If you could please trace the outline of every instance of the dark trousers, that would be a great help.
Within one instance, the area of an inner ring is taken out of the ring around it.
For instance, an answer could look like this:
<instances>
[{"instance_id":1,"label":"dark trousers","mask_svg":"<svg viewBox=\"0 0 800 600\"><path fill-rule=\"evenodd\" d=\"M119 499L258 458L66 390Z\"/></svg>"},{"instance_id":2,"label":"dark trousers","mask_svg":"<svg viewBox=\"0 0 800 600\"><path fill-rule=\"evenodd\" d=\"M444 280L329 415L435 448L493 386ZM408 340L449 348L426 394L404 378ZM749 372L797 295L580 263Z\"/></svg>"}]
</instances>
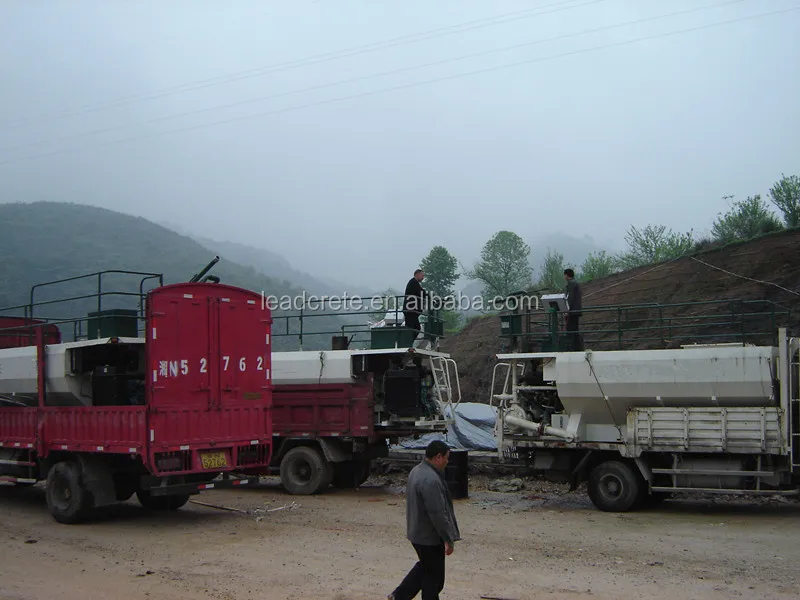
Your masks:
<instances>
[{"instance_id":1,"label":"dark trousers","mask_svg":"<svg viewBox=\"0 0 800 600\"><path fill-rule=\"evenodd\" d=\"M419 313L415 312L404 312L405 322L405 327L420 331L421 327L419 319Z\"/></svg>"},{"instance_id":2,"label":"dark trousers","mask_svg":"<svg viewBox=\"0 0 800 600\"><path fill-rule=\"evenodd\" d=\"M421 590L421 600L437 600L445 582L445 550L444 543L432 546L413 544L419 559L393 593L395 600L412 600Z\"/></svg>"},{"instance_id":3,"label":"dark trousers","mask_svg":"<svg viewBox=\"0 0 800 600\"><path fill-rule=\"evenodd\" d=\"M568 314L566 320L566 330L568 334L568 338L570 345L570 350L575 351L583 351L583 343L581 334L579 332L579 315Z\"/></svg>"}]
</instances>

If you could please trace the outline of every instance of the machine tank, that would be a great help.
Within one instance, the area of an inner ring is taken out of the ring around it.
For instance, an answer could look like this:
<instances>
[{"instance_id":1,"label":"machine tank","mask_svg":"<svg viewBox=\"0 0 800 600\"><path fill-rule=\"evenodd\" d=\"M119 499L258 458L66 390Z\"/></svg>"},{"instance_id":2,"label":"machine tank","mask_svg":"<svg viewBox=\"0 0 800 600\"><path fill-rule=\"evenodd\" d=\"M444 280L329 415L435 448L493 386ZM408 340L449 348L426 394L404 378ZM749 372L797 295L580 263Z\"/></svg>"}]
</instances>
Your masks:
<instances>
[{"instance_id":1,"label":"machine tank","mask_svg":"<svg viewBox=\"0 0 800 600\"><path fill-rule=\"evenodd\" d=\"M348 384L353 382L351 363L352 352L347 350L324 351L303 351L273 352L271 357L272 369L272 381L274 385Z\"/></svg>"},{"instance_id":2,"label":"machine tank","mask_svg":"<svg viewBox=\"0 0 800 600\"><path fill-rule=\"evenodd\" d=\"M779 349L772 347L722 345L663 350L621 351L596 351L557 353L543 365L543 380L555 383L558 395L566 413L581 414L584 422L598 424L621 424L626 421L628 408L665 406L670 407L768 407L777 405L778 401L773 385Z\"/></svg>"},{"instance_id":3,"label":"machine tank","mask_svg":"<svg viewBox=\"0 0 800 600\"><path fill-rule=\"evenodd\" d=\"M144 338L109 338L48 345L45 350L46 406L93 406L108 401L103 382L113 376L143 379ZM36 406L38 402L38 370L36 345L12 348L0 349L0 403L7 405L19 405Z\"/></svg>"}]
</instances>

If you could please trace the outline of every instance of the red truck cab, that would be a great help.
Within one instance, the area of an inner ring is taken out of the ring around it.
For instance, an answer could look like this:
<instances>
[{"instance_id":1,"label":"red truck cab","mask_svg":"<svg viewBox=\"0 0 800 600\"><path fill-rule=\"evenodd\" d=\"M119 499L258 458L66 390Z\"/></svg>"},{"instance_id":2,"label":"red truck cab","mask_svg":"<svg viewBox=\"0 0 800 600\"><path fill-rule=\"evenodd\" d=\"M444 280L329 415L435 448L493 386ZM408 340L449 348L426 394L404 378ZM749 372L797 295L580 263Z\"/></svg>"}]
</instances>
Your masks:
<instances>
[{"instance_id":1,"label":"red truck cab","mask_svg":"<svg viewBox=\"0 0 800 600\"><path fill-rule=\"evenodd\" d=\"M54 518L61 523L78 523L100 507L127 500L135 494L142 505L152 509L176 509L204 489L248 485L258 479L232 475L245 469L268 466L272 456L271 314L256 292L216 283L193 282L159 286L142 296L143 308L137 311L99 310L88 317L87 333L70 342L46 343L53 320L31 319L34 303L26 307L27 321L16 320L0 350L0 480L20 486L46 480L47 505ZM61 328L81 331L85 318L61 321Z\"/></svg>"}]
</instances>

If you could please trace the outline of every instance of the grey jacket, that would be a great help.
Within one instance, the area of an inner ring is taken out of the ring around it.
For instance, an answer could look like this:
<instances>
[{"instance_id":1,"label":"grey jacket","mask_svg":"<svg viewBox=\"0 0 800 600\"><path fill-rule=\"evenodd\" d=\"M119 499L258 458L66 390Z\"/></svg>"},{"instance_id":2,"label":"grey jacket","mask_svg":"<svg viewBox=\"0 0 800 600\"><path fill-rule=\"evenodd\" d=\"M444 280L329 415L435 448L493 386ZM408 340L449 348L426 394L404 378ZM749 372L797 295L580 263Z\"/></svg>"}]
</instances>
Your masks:
<instances>
[{"instance_id":1,"label":"grey jacket","mask_svg":"<svg viewBox=\"0 0 800 600\"><path fill-rule=\"evenodd\" d=\"M406 510L407 524L407 537L413 544L428 545L437 545L443 542L453 543L461 539L451 497L443 474L427 461L423 461L412 469L408 477Z\"/></svg>"}]
</instances>

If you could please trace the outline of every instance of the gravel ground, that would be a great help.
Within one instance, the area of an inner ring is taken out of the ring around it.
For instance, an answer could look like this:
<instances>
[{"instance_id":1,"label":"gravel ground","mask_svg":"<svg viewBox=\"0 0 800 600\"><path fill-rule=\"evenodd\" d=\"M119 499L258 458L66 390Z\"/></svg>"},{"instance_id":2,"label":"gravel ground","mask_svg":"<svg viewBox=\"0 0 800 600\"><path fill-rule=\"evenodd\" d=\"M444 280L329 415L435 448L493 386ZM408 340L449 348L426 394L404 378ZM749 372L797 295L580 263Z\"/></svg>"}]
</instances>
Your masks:
<instances>
[{"instance_id":1,"label":"gravel ground","mask_svg":"<svg viewBox=\"0 0 800 600\"><path fill-rule=\"evenodd\" d=\"M115 507L91 523L75 526L57 525L48 514L41 486L28 489L0 488L0 530L3 576L0 580L0 599L11 600L57 598L65 600L110 599L303 599L360 600L385 598L415 561L413 551L404 536L404 472L373 477L360 490L333 490L310 498L285 495L276 479L266 477L258 488L205 492L192 500L237 510L223 510L192 502L174 513L150 513L133 500ZM485 596L510 600L637 599L794 599L800 596L800 543L800 504L793 501L672 500L654 509L626 514L601 513L590 504L583 490L570 493L562 486L524 478L522 490L508 493L491 492L493 476L475 475L470 478L470 497L455 502L463 539L449 559L444 599L479 599Z\"/></svg>"}]
</instances>

